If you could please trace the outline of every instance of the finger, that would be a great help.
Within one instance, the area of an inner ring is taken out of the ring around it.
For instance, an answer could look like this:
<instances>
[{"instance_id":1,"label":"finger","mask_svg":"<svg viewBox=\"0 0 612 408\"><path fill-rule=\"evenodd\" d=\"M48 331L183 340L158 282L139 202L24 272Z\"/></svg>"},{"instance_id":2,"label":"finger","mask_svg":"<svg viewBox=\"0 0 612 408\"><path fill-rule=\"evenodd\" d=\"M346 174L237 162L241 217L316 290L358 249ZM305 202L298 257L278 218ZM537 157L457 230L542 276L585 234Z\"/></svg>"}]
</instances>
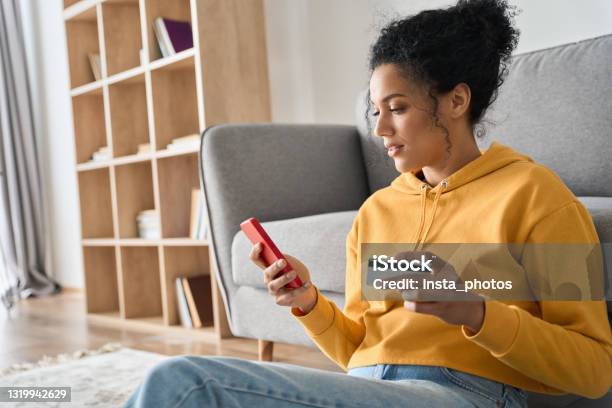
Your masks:
<instances>
[{"instance_id":1,"label":"finger","mask_svg":"<svg viewBox=\"0 0 612 408\"><path fill-rule=\"evenodd\" d=\"M268 292L271 296L276 297L277 297L286 293L292 290L291 288L284 287L279 289L275 292L271 292L268 288Z\"/></svg>"},{"instance_id":2,"label":"finger","mask_svg":"<svg viewBox=\"0 0 612 408\"><path fill-rule=\"evenodd\" d=\"M291 305L296 299L298 297L302 294L307 291L310 285L310 282L306 282L304 285L299 288L295 289L288 290L280 295L276 297L276 302L278 305L287 306Z\"/></svg>"},{"instance_id":3,"label":"finger","mask_svg":"<svg viewBox=\"0 0 612 408\"><path fill-rule=\"evenodd\" d=\"M402 295L403 299L407 301L418 302L427 302L436 301L438 296L438 292L425 289L416 289L412 290L408 290L402 291Z\"/></svg>"},{"instance_id":4,"label":"finger","mask_svg":"<svg viewBox=\"0 0 612 408\"><path fill-rule=\"evenodd\" d=\"M407 301L415 301L419 299L420 291L417 289L412 289L408 290L405 290L401 291L401 295L404 300Z\"/></svg>"},{"instance_id":5,"label":"finger","mask_svg":"<svg viewBox=\"0 0 612 408\"><path fill-rule=\"evenodd\" d=\"M265 269L264 270L264 276L266 284L267 284L274 280L275 279L277 274L286 266L286 262L282 259L277 261L276 262Z\"/></svg>"},{"instance_id":6,"label":"finger","mask_svg":"<svg viewBox=\"0 0 612 408\"><path fill-rule=\"evenodd\" d=\"M461 296L462 292L458 292L452 289L446 289L442 287L438 288L428 288L410 289L402 291L402 296L404 300L411 301L419 301L423 302L434 301L448 301L453 300Z\"/></svg>"},{"instance_id":7,"label":"finger","mask_svg":"<svg viewBox=\"0 0 612 408\"><path fill-rule=\"evenodd\" d=\"M269 282L268 287L269 290L272 294L282 288L290 282L294 280L298 273L294 270L284 274L277 278Z\"/></svg>"},{"instance_id":8,"label":"finger","mask_svg":"<svg viewBox=\"0 0 612 408\"><path fill-rule=\"evenodd\" d=\"M260 256L260 255L262 248L262 243L258 243L252 246L249 256L250 260L254 262L256 265L262 269L265 269L266 267Z\"/></svg>"},{"instance_id":9,"label":"finger","mask_svg":"<svg viewBox=\"0 0 612 408\"><path fill-rule=\"evenodd\" d=\"M289 294L288 293L282 295L276 296L275 301L276 305L281 306L290 306L292 305L295 298Z\"/></svg>"},{"instance_id":10,"label":"finger","mask_svg":"<svg viewBox=\"0 0 612 408\"><path fill-rule=\"evenodd\" d=\"M404 301L404 307L409 310L417 313L434 314L438 310L440 302L432 301L425 302L423 301Z\"/></svg>"},{"instance_id":11,"label":"finger","mask_svg":"<svg viewBox=\"0 0 612 408\"><path fill-rule=\"evenodd\" d=\"M252 260L256 260L259 259L259 254L261 251L261 243L255 243L251 248L249 256Z\"/></svg>"}]
</instances>

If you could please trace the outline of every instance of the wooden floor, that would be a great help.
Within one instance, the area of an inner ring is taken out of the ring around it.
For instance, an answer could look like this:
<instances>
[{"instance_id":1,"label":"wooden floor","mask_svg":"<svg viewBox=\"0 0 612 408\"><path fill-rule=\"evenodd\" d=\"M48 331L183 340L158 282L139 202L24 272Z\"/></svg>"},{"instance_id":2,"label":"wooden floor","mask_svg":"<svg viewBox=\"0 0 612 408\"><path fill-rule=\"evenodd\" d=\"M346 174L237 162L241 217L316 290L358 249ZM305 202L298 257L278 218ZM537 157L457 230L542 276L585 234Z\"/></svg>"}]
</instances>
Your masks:
<instances>
[{"instance_id":1,"label":"wooden floor","mask_svg":"<svg viewBox=\"0 0 612 408\"><path fill-rule=\"evenodd\" d=\"M175 333L146 333L139 331L105 326L89 321L86 316L83 293L72 291L48 297L23 300L12 311L10 315L0 309L0 369L16 363L37 361L46 355L50 356L85 349L95 349L109 342L118 342L126 347L170 355L190 354L203 355L225 355L257 360L257 341L241 338L222 339L220 344L190 336L188 332L184 335ZM274 344L274 361L277 361L340 372L339 368L316 349L282 344Z\"/></svg>"}]
</instances>

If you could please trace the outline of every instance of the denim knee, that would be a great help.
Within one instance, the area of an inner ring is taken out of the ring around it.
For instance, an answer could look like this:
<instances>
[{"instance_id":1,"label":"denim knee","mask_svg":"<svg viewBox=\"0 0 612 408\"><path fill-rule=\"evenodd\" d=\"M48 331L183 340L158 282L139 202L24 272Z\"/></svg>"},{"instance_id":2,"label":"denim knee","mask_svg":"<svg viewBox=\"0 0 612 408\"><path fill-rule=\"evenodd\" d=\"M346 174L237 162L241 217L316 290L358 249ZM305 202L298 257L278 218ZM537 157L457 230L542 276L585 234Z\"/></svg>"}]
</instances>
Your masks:
<instances>
[{"instance_id":1,"label":"denim knee","mask_svg":"<svg viewBox=\"0 0 612 408\"><path fill-rule=\"evenodd\" d=\"M189 356L174 356L166 359L155 366L148 372L143 382L136 391L126 406L127 407L170 406L171 407L176 406L190 390L203 386L211 376L214 371L210 369L209 361L205 358L200 358L197 363Z\"/></svg>"},{"instance_id":2,"label":"denim knee","mask_svg":"<svg viewBox=\"0 0 612 408\"><path fill-rule=\"evenodd\" d=\"M180 380L181 385L185 384L186 379L188 383L201 383L210 377L211 370L207 369L209 365L206 358L199 358L197 365L191 356L174 356L163 361L154 367L148 375L154 381L163 381L167 384L170 383L175 383Z\"/></svg>"}]
</instances>

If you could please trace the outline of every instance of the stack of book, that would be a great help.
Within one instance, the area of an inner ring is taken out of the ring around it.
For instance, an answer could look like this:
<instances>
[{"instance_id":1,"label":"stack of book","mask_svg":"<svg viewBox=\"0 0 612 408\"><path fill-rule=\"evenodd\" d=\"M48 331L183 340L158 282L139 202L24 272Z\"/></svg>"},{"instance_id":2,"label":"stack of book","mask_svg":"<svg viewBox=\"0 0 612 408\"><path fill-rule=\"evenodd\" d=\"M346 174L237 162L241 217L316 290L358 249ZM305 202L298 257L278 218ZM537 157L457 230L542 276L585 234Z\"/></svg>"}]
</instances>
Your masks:
<instances>
[{"instance_id":1,"label":"stack of book","mask_svg":"<svg viewBox=\"0 0 612 408\"><path fill-rule=\"evenodd\" d=\"M200 135L196 134L192 134L190 135L184 136L173 139L171 143L166 146L166 149L174 151L183 150L195 150L199 149L201 139Z\"/></svg>"},{"instance_id":2,"label":"stack of book","mask_svg":"<svg viewBox=\"0 0 612 408\"><path fill-rule=\"evenodd\" d=\"M187 277L182 276L175 279L175 283L178 307L180 321L182 326L190 328L197 328L213 325L212 300L211 283L209 275L199 275L195 276Z\"/></svg>"},{"instance_id":3,"label":"stack of book","mask_svg":"<svg viewBox=\"0 0 612 408\"><path fill-rule=\"evenodd\" d=\"M97 151L93 153L91 160L95 162L105 161L111 159L111 154L110 150L107 145L102 147L100 147Z\"/></svg>"},{"instance_id":4,"label":"stack of book","mask_svg":"<svg viewBox=\"0 0 612 408\"><path fill-rule=\"evenodd\" d=\"M137 222L139 237L145 239L159 239L161 235L160 233L160 229L158 212L155 210L145 210L140 212L137 216Z\"/></svg>"},{"instance_id":5,"label":"stack of book","mask_svg":"<svg viewBox=\"0 0 612 408\"><path fill-rule=\"evenodd\" d=\"M193 48L193 39L192 30L189 22L185 21L179 21L161 17L156 17L153 23L154 31L160 51L163 57L167 57L188 49Z\"/></svg>"},{"instance_id":6,"label":"stack of book","mask_svg":"<svg viewBox=\"0 0 612 408\"><path fill-rule=\"evenodd\" d=\"M205 240L208 234L208 226L207 217L205 211L205 206L204 197L200 189L193 189L191 197L191 209L190 232L190 236L192 239Z\"/></svg>"},{"instance_id":7,"label":"stack of book","mask_svg":"<svg viewBox=\"0 0 612 408\"><path fill-rule=\"evenodd\" d=\"M145 144L140 144L138 145L137 154L141 154L148 153L151 151L151 145L148 143L143 143Z\"/></svg>"}]
</instances>

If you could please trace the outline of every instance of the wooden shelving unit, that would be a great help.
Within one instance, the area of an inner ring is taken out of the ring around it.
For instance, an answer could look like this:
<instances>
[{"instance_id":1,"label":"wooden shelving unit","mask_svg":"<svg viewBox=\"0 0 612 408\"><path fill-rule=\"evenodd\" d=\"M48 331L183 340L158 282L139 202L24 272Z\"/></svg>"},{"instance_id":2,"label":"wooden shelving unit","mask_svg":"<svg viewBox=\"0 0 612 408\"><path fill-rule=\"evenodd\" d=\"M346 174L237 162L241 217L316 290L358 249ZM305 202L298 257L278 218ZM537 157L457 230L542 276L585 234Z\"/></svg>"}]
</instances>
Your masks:
<instances>
[{"instance_id":1,"label":"wooden shelving unit","mask_svg":"<svg viewBox=\"0 0 612 408\"><path fill-rule=\"evenodd\" d=\"M167 150L166 146L176 137L202 132L206 127L216 123L270 121L269 89L262 0L64 0L64 16L67 39L79 194L87 310L91 320L146 330L171 330L215 339L227 335L227 320L214 280L212 254L206 241L189 238L190 206L191 190L200 186L197 149L182 151ZM191 276L211 274L213 290L210 297L215 319L214 326L201 329L183 329L179 323L174 281L177 276ZM161 56L153 30L153 21L158 16L191 22L195 47L166 58ZM159 215L161 234L160 239L140 239L135 216L146 209L156 209ZM89 53L100 54L101 78L95 81L88 58ZM91 162L92 154L104 145L110 149L111 158L103 162ZM139 144L149 143L152 149L148 153L137 154Z\"/></svg>"}]
</instances>

